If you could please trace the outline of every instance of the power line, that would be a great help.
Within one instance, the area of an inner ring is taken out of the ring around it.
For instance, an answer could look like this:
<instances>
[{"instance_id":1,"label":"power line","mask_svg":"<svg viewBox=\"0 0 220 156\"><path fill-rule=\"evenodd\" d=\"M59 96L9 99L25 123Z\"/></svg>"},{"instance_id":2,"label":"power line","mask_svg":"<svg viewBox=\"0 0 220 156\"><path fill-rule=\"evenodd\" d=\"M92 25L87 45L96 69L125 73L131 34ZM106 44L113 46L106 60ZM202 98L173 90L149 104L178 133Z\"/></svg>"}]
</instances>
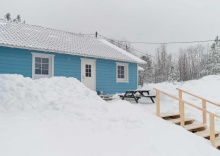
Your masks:
<instances>
[{"instance_id":1,"label":"power line","mask_svg":"<svg viewBox=\"0 0 220 156\"><path fill-rule=\"evenodd\" d=\"M122 42L128 42L132 44L182 44L197 43L212 42L216 40L207 40L193 41L181 41L167 42L145 42L139 41L141 42L137 41L127 41L119 40L115 40L113 41ZM98 34L98 35L107 39L110 39L108 38L103 36ZM93 34L84 34L87 35L95 35Z\"/></svg>"},{"instance_id":2,"label":"power line","mask_svg":"<svg viewBox=\"0 0 220 156\"><path fill-rule=\"evenodd\" d=\"M192 41L184 41L176 42L178 41L172 42L136 42L117 40L111 39L99 34L96 31L96 34L85 34L85 35L100 36L108 40L114 40L112 41L117 42L117 44L124 46L126 46L120 43L123 42L127 42L133 44L154 44L154 45L158 44L162 45L160 44L184 44L195 43L199 43L212 42L216 40L208 40ZM151 57L155 57L154 56L147 54L131 47L128 48L131 49L144 55L147 55Z\"/></svg>"},{"instance_id":3,"label":"power line","mask_svg":"<svg viewBox=\"0 0 220 156\"><path fill-rule=\"evenodd\" d=\"M159 43L155 42L156 43L150 42L129 42L135 44L137 43L138 45L138 43L143 44L181 44L196 43L201 43L214 41L216 40L205 40L201 41L191 41L177 42L157 42ZM122 40L121 42L123 42Z\"/></svg>"},{"instance_id":4,"label":"power line","mask_svg":"<svg viewBox=\"0 0 220 156\"><path fill-rule=\"evenodd\" d=\"M168 42L139 42L135 41L137 42L131 41L126 41L120 40L116 40L114 41L123 42L128 42L132 44L139 44L137 43L144 44L182 44L197 43L212 42L216 40L207 40L193 41L182 41Z\"/></svg>"},{"instance_id":5,"label":"power line","mask_svg":"<svg viewBox=\"0 0 220 156\"><path fill-rule=\"evenodd\" d=\"M96 35L101 37L107 40L114 40L112 41L117 42L117 44L124 46L126 46L120 43L121 42L127 42L125 41L121 41L113 39L111 39L99 34L96 32L96 34L81 34L84 35L91 35L92 37L96 36ZM155 57L151 55L140 51L131 47L129 47L129 49L133 49L132 50L140 53L144 55L147 55L151 57ZM128 42L130 43L129 40Z\"/></svg>"},{"instance_id":6,"label":"power line","mask_svg":"<svg viewBox=\"0 0 220 156\"><path fill-rule=\"evenodd\" d=\"M120 45L124 46L126 45L121 44L119 40L116 40L108 38L102 35L98 34L98 36L102 37L108 40L112 40L116 42ZM147 55L151 57L155 57L153 56L138 50L131 47L128 48L130 49L140 53L144 55ZM122 41L125 42L127 41ZM130 43L130 42L129 41L129 43Z\"/></svg>"},{"instance_id":7,"label":"power line","mask_svg":"<svg viewBox=\"0 0 220 156\"><path fill-rule=\"evenodd\" d=\"M92 35L93 36L95 34L81 34L81 33L78 35Z\"/></svg>"}]
</instances>

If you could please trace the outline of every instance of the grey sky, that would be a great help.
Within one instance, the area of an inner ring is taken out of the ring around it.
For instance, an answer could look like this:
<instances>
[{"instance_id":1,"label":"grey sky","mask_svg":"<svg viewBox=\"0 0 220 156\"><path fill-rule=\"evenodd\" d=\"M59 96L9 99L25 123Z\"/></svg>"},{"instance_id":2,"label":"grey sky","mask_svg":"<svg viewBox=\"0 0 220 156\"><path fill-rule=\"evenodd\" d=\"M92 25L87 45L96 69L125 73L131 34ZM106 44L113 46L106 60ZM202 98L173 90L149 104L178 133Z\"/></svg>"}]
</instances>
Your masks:
<instances>
[{"instance_id":1,"label":"grey sky","mask_svg":"<svg viewBox=\"0 0 220 156\"><path fill-rule=\"evenodd\" d=\"M22 19L26 19L26 23L63 30L79 33L93 33L96 31L103 35L117 39L125 38L131 41L161 42L178 41L208 40L213 39L219 34L220 24L219 16L220 14L220 0L61 0L0 0L0 19L9 11L14 19L17 14L21 14ZM147 45L133 44L134 47L142 51L147 51L152 54L154 53L155 49L159 45ZM169 45L167 49L171 52L176 52L182 45L179 44L175 45Z\"/></svg>"}]
</instances>

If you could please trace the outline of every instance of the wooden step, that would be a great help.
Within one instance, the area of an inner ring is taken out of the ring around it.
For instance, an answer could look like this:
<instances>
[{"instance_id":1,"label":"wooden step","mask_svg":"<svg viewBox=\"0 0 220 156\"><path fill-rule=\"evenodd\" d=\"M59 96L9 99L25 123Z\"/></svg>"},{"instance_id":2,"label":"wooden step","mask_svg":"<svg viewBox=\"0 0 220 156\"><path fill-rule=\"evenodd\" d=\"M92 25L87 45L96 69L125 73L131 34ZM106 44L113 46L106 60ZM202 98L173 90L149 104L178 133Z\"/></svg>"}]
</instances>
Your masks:
<instances>
[{"instance_id":1,"label":"wooden step","mask_svg":"<svg viewBox=\"0 0 220 156\"><path fill-rule=\"evenodd\" d=\"M194 124L189 124L184 126L185 129L189 131L200 131L205 129L206 127L207 126L201 123L192 123Z\"/></svg>"},{"instance_id":2,"label":"wooden step","mask_svg":"<svg viewBox=\"0 0 220 156\"><path fill-rule=\"evenodd\" d=\"M175 124L180 124L181 119L179 118L175 118L177 119L169 119L165 120ZM187 124L194 122L195 120L191 118L185 118L184 120L186 125Z\"/></svg>"},{"instance_id":3,"label":"wooden step","mask_svg":"<svg viewBox=\"0 0 220 156\"><path fill-rule=\"evenodd\" d=\"M206 129L207 130L196 132L195 134L202 137L206 138L210 138L210 130ZM220 134L220 131L216 131L215 133L215 137L216 136Z\"/></svg>"},{"instance_id":4,"label":"wooden step","mask_svg":"<svg viewBox=\"0 0 220 156\"><path fill-rule=\"evenodd\" d=\"M162 118L180 118L180 114L178 113L161 113L160 116Z\"/></svg>"},{"instance_id":5,"label":"wooden step","mask_svg":"<svg viewBox=\"0 0 220 156\"><path fill-rule=\"evenodd\" d=\"M220 137L217 137L215 140L215 145L216 149L218 147L220 147Z\"/></svg>"}]
</instances>

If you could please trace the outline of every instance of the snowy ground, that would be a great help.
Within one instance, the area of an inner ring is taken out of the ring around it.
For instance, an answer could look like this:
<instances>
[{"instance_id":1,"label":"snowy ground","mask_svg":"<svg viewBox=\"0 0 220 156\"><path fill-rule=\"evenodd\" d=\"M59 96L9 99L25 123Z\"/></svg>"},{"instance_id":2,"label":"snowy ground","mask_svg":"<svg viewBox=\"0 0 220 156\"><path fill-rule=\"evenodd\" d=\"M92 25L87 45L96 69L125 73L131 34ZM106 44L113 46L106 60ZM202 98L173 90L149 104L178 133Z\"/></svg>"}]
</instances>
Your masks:
<instances>
[{"instance_id":1,"label":"snowy ground","mask_svg":"<svg viewBox=\"0 0 220 156\"><path fill-rule=\"evenodd\" d=\"M96 93L88 89L81 83L77 80L72 78L55 78L34 80L17 75L0 75L0 155L3 156L96 156L210 156L218 156L220 152L212 147L209 142L186 131L180 127L169 123L159 118L155 117L155 105L145 99L141 99L140 104L135 104L117 99L111 102L106 102L97 96ZM144 87L151 88L155 86L175 92L173 84L163 83L161 84L151 84ZM176 110L175 102L170 104L168 99L161 97L164 103L163 111ZM193 81L185 84L180 84L184 87L189 87L193 88L192 83L197 87L206 86L201 82ZM198 92L216 100L219 100L212 93ZM216 80L217 84L219 77L211 76L201 81ZM203 89L199 88L199 91Z\"/></svg>"}]
</instances>

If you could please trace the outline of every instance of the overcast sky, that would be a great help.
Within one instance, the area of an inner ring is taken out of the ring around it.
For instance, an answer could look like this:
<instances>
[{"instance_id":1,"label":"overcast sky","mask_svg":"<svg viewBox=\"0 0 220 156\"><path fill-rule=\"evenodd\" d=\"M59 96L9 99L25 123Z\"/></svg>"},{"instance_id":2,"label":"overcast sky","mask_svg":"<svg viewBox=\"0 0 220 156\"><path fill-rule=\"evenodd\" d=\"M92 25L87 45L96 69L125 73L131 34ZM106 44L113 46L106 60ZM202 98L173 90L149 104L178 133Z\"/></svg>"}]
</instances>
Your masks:
<instances>
[{"instance_id":1,"label":"overcast sky","mask_svg":"<svg viewBox=\"0 0 220 156\"><path fill-rule=\"evenodd\" d=\"M181 41L206 40L214 39L219 34L220 28L220 0L34 0L0 0L0 18L3 18L6 13L9 11L14 19L18 13L21 15L22 20L25 20L27 24L31 24L68 31L76 33L95 33L95 31L105 36L117 39L125 38L130 41L162 42ZM158 45L147 45L133 44L134 47L142 51L153 54ZM183 45L181 44L174 45L168 45L168 50L174 53Z\"/></svg>"}]
</instances>

